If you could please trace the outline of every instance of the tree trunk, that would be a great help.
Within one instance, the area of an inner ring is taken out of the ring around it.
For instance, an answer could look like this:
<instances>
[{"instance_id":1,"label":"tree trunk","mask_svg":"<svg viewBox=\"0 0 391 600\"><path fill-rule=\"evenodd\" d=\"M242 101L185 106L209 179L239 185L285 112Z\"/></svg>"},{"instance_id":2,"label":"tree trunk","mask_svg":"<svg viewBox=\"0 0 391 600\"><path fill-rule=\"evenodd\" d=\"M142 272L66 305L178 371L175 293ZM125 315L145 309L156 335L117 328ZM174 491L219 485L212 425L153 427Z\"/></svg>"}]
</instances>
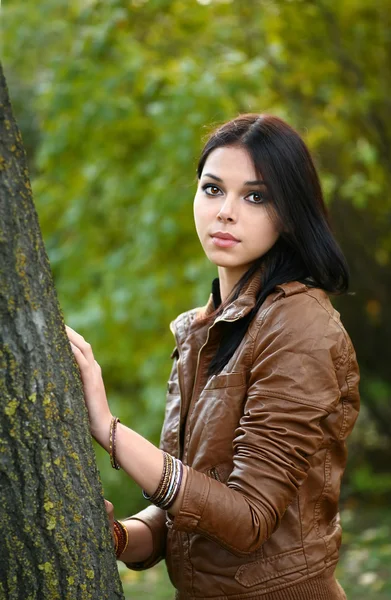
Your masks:
<instances>
[{"instance_id":1,"label":"tree trunk","mask_svg":"<svg viewBox=\"0 0 391 600\"><path fill-rule=\"evenodd\" d=\"M3 72L0 65L0 489L0 600L40 600L117 599L123 596L103 499L103 493L92 444L79 374L68 343L34 206L21 136L12 114Z\"/></svg>"}]
</instances>

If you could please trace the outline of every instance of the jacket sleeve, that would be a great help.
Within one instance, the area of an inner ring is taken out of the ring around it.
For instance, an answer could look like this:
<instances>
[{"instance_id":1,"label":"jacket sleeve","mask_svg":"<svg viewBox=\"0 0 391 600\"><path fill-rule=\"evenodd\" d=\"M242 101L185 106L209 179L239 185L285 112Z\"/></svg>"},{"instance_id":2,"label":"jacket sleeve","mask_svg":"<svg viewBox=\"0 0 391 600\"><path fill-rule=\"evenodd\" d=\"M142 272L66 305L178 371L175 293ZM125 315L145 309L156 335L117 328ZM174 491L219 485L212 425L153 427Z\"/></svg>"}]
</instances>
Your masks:
<instances>
[{"instance_id":1,"label":"jacket sleeve","mask_svg":"<svg viewBox=\"0 0 391 600\"><path fill-rule=\"evenodd\" d=\"M286 509L295 497L301 484L305 481L310 457L317 451L323 440L322 419L335 410L341 395L335 369L347 369L349 361L349 349L346 335L325 309L315 310L294 301L289 309L276 310L276 305L270 311L264 324L260 326L254 344L252 365L244 411L233 440L234 456L234 468L226 484L219 482L189 467L181 508L171 525L174 529L189 532L197 532L217 542L238 555L249 554L259 548L278 526Z\"/></svg>"},{"instance_id":2,"label":"jacket sleeve","mask_svg":"<svg viewBox=\"0 0 391 600\"><path fill-rule=\"evenodd\" d=\"M142 522L148 526L152 534L153 548L151 555L144 561L137 563L125 563L129 569L141 571L152 567L165 557L165 551L167 530L166 523L166 512L152 505L151 505L135 515L124 520L124 521L133 520L137 520Z\"/></svg>"}]
</instances>

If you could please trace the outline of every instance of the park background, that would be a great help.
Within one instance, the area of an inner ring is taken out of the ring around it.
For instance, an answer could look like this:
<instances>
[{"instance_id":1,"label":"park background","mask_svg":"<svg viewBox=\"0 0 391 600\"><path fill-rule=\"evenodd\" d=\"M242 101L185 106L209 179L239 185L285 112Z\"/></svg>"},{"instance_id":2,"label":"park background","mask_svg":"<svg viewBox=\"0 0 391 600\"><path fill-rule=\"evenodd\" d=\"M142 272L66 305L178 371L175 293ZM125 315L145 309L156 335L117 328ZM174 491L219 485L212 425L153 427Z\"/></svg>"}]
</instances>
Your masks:
<instances>
[{"instance_id":1,"label":"park background","mask_svg":"<svg viewBox=\"0 0 391 600\"><path fill-rule=\"evenodd\" d=\"M391 0L258 1L254 0L3 0L1 11L1 55L15 113L27 152L35 201L65 321L90 341L102 369L112 410L121 420L157 444L164 412L165 394L174 340L168 326L178 313L206 302L216 269L205 260L193 227L192 201L196 185L196 161L209 128L242 112L271 112L284 118L304 136L319 169L334 228L351 267L351 295L333 300L355 344L361 369L362 412L349 445L349 462L342 489L341 506L344 536L338 575L350 599L386 600L391 594L391 459L391 310L391 196ZM107 456L96 446L105 496L114 503L118 519L146 506L139 490L122 472L113 471ZM143 574L130 572L118 562L127 598L173 598L173 592L162 564Z\"/></svg>"}]
</instances>

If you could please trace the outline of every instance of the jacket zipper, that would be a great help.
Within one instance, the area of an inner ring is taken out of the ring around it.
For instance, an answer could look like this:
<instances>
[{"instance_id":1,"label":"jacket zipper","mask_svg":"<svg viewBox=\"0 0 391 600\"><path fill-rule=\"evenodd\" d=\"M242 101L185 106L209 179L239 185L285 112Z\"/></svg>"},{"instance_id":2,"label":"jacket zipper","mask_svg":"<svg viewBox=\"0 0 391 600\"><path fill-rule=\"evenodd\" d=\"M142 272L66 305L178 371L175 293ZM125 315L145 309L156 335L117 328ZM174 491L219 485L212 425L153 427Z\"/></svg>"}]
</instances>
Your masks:
<instances>
[{"instance_id":1,"label":"jacket zipper","mask_svg":"<svg viewBox=\"0 0 391 600\"><path fill-rule=\"evenodd\" d=\"M183 388L181 366L181 355L180 348L174 327L170 323L170 328L175 338L178 350L177 368L180 394L180 407L177 442L177 455L180 459L180 426L182 419L182 412L184 396L183 395ZM191 400L189 406L184 435L184 445L183 452L185 449L186 437L189 424L189 416L190 416L196 388L198 381L198 375L200 356L203 349L209 341L210 332L213 326L219 321L232 322L237 320L242 317L240 315L235 319L229 320L223 319L219 319L213 323L209 329L208 328L207 338L205 342L198 353L195 377L194 385ZM184 565L183 548L181 543L179 543L179 549L181 564ZM216 480L220 481L220 479L216 469L213 467L210 471L212 475ZM189 543L189 535L185 534L187 537Z\"/></svg>"},{"instance_id":2,"label":"jacket zipper","mask_svg":"<svg viewBox=\"0 0 391 600\"><path fill-rule=\"evenodd\" d=\"M181 355L179 342L177 338L176 333L172 324L170 322L170 329L174 336L176 343L178 351L177 367L178 377L180 396L180 408L178 429L177 442L177 458L180 458L180 426L182 419L182 410L184 397L183 393L184 391L184 387L182 378L181 359Z\"/></svg>"},{"instance_id":3,"label":"jacket zipper","mask_svg":"<svg viewBox=\"0 0 391 600\"><path fill-rule=\"evenodd\" d=\"M243 316L241 315L233 319L218 319L209 327L206 340L198 352L196 368L195 376L192 395L188 410L185 429L184 434L184 446L187 438L187 434L189 426L189 419L194 402L195 392L197 388L198 382L199 369L199 365L201 353L204 348L208 343L211 329L219 322L223 321L226 322L233 322L238 320Z\"/></svg>"},{"instance_id":4,"label":"jacket zipper","mask_svg":"<svg viewBox=\"0 0 391 600\"><path fill-rule=\"evenodd\" d=\"M210 473L213 478L218 481L221 482L221 480L216 468L217 467L213 467L210 469Z\"/></svg>"}]
</instances>

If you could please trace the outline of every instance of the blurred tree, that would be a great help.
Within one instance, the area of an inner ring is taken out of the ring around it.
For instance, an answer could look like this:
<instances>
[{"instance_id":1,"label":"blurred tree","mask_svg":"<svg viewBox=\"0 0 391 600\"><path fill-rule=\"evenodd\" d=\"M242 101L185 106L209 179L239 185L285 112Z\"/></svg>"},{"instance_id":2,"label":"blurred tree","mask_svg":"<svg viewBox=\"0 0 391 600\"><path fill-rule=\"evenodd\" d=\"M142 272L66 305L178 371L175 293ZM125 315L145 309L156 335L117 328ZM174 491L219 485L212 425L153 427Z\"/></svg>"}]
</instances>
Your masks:
<instances>
[{"instance_id":1,"label":"blurred tree","mask_svg":"<svg viewBox=\"0 0 391 600\"><path fill-rule=\"evenodd\" d=\"M335 300L357 350L363 376L363 399L370 415L390 444L390 357L391 313L386 309L390 300L390 137L390 0L347 0L337 3L332 0L269 0L261 3L257 0L30 0L13 0L3 11L3 51L21 125L31 152L32 183L57 287L68 321L91 341L102 366L113 410L140 432L157 441L164 410L164 384L170 370L169 355L174 343L167 324L181 311L206 300L215 270L203 257L193 226L191 203L195 187L195 166L205 125L225 121L240 112L272 112L285 118L303 134L317 161L339 239L352 267L352 289L357 295ZM120 513L137 509L142 501L125 476L112 473L101 457L106 486L115 493Z\"/></svg>"},{"instance_id":2,"label":"blurred tree","mask_svg":"<svg viewBox=\"0 0 391 600\"><path fill-rule=\"evenodd\" d=\"M123 598L120 582L89 431L80 378L66 336L32 199L21 136L14 121L2 69L0 65L0 319L0 538L0 600L108 599Z\"/></svg>"}]
</instances>

